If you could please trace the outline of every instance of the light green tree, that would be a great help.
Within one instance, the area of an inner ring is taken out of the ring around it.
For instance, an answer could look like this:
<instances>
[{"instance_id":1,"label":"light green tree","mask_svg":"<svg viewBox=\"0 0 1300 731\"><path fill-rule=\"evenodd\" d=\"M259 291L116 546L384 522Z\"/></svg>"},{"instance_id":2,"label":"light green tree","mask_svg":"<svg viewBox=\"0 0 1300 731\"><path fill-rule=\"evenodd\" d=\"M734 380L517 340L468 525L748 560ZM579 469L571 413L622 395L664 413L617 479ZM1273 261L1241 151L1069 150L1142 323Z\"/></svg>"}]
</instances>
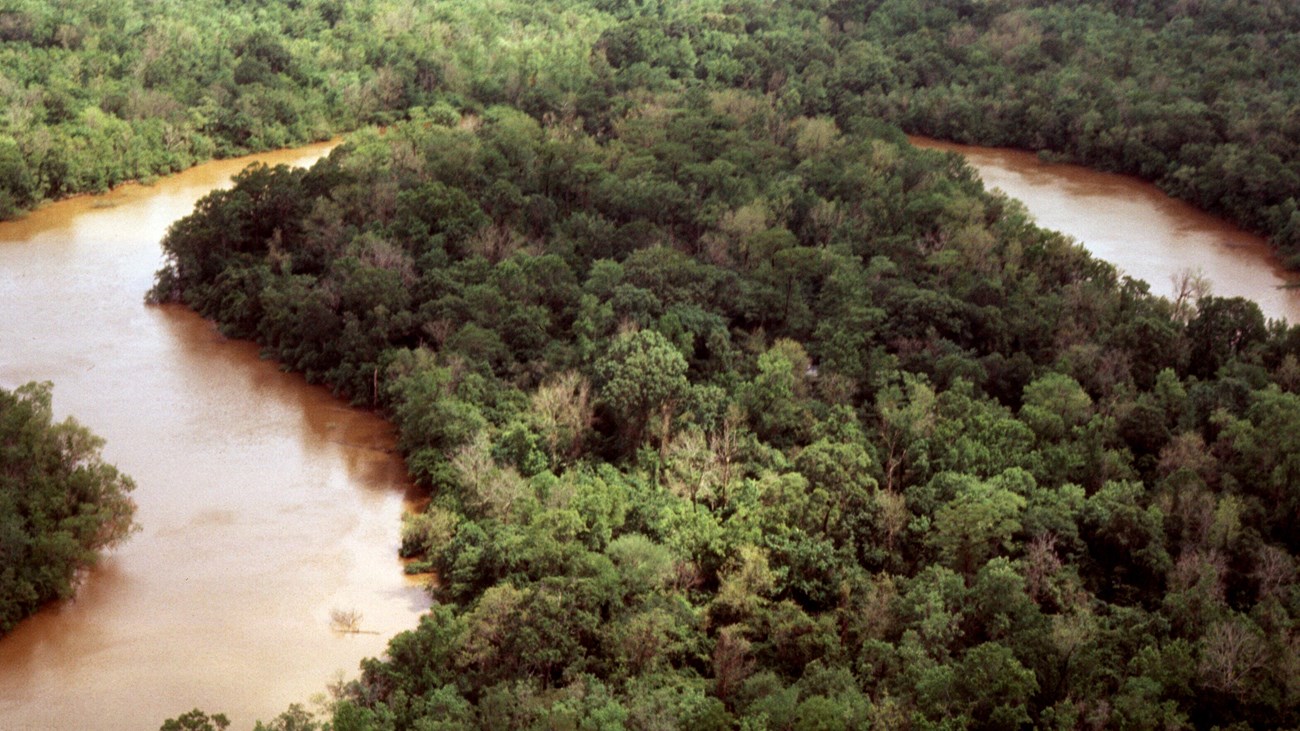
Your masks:
<instances>
[{"instance_id":1,"label":"light green tree","mask_svg":"<svg viewBox=\"0 0 1300 731\"><path fill-rule=\"evenodd\" d=\"M659 415L661 422L661 447L667 444L671 419L678 401L689 386L686 378L687 364L685 358L662 334L652 330L643 330L620 336L613 342L605 355L595 364L599 382L599 397L619 419L619 428L630 448L639 445L652 418Z\"/></svg>"},{"instance_id":2,"label":"light green tree","mask_svg":"<svg viewBox=\"0 0 1300 731\"><path fill-rule=\"evenodd\" d=\"M938 551L941 562L959 572L970 575L991 557L1012 548L1011 538L1021 527L1021 514L1027 504L1025 498L991 481L983 481L963 476L956 497L939 508L935 516L933 533L927 542Z\"/></svg>"}]
</instances>

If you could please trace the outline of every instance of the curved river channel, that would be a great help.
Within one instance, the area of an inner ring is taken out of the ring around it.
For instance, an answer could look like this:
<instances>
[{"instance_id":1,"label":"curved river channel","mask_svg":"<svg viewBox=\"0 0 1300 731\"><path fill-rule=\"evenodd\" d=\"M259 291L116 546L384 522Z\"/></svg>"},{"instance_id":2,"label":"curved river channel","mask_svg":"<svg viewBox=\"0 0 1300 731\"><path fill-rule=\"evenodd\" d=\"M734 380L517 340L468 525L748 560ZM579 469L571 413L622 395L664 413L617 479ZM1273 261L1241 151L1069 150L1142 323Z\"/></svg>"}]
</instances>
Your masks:
<instances>
[{"instance_id":1,"label":"curved river channel","mask_svg":"<svg viewBox=\"0 0 1300 731\"><path fill-rule=\"evenodd\" d=\"M142 299L162 261L159 242L170 223L252 161L308 165L329 151L327 144L206 164L147 186L126 186L104 196L76 198L48 205L19 221L0 223L0 384L8 389L31 380L53 380L56 418L71 414L106 440L103 457L136 479L139 531L88 574L73 601L46 608L0 641L0 729L150 729L194 707L229 715L235 729L245 729L321 692L341 673L355 678L359 659L381 654L389 637L416 624L428 601L418 582L404 577L397 553L401 512L414 497L387 424L259 358L256 346L223 338L211 324L180 307L147 307ZM332 610L361 612L360 634L340 634L331 629Z\"/></svg>"},{"instance_id":2,"label":"curved river channel","mask_svg":"<svg viewBox=\"0 0 1300 731\"><path fill-rule=\"evenodd\" d=\"M1211 295L1244 297L1258 303L1266 317L1300 323L1300 289L1285 287L1296 279L1280 266L1263 238L1241 230L1186 203L1170 198L1156 187L1132 177L1093 171L1079 166L1041 162L1034 153L956 144L920 137L908 137L916 147L958 152L976 169L989 189L997 188L1022 201L1039 225L1074 237L1096 257L1116 264L1123 273L1148 282L1154 294L1173 296L1173 276L1183 270L1199 271L1211 282Z\"/></svg>"}]
</instances>

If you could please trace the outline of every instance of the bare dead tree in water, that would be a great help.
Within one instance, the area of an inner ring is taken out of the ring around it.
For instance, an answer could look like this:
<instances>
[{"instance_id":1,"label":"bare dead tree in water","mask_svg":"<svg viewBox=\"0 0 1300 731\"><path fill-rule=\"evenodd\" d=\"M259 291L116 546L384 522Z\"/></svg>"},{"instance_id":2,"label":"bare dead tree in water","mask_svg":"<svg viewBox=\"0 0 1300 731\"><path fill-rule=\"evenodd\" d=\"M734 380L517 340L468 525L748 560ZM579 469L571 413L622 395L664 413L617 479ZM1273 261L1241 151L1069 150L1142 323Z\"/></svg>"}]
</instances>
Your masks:
<instances>
[{"instance_id":1,"label":"bare dead tree in water","mask_svg":"<svg viewBox=\"0 0 1300 731\"><path fill-rule=\"evenodd\" d=\"M362 617L361 613L354 609L345 610L336 608L331 610L331 628L337 632L353 634L361 633L360 625Z\"/></svg>"},{"instance_id":2,"label":"bare dead tree in water","mask_svg":"<svg viewBox=\"0 0 1300 731\"><path fill-rule=\"evenodd\" d=\"M1211 291L1211 282L1201 269L1184 268L1171 275L1171 281L1174 293L1173 300L1175 317L1183 323L1190 321L1195 314L1197 305L1201 299L1210 295Z\"/></svg>"}]
</instances>

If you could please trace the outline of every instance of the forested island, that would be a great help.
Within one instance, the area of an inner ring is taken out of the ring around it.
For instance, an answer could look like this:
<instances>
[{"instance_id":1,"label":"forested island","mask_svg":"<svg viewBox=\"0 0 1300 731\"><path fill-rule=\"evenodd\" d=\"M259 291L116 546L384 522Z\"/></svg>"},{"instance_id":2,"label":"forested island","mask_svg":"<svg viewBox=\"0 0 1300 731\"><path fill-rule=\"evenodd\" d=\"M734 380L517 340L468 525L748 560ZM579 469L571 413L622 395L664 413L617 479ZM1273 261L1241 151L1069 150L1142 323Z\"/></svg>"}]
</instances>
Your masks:
<instances>
[{"instance_id":1,"label":"forested island","mask_svg":"<svg viewBox=\"0 0 1300 731\"><path fill-rule=\"evenodd\" d=\"M96 563L99 552L126 539L134 529L134 504L128 494L134 487L132 480L101 460L102 440L71 418L55 423L51 414L52 389L50 383L30 383L10 391L0 387L0 637L9 632L18 622L52 601L72 597L79 573Z\"/></svg>"},{"instance_id":2,"label":"forested island","mask_svg":"<svg viewBox=\"0 0 1300 731\"><path fill-rule=\"evenodd\" d=\"M1295 571L1300 539L1300 328L1266 320L1252 303L1237 298L1162 299L1062 236L1036 228L1016 202L987 192L959 157L913 150L900 129L986 144L1013 144L1140 176L1271 237L1285 257L1298 249L1297 9L1283 2L723 1L389 2L93 3L64 8L29 0L1 13L0 214L49 198L174 170L206 157L282 145L372 124L311 170L253 167L171 229L152 301L184 303L287 366L390 418L429 507L404 524L402 553L434 577L432 611L343 686L321 720L295 706L263 728L1234 729L1300 725L1300 598ZM167 723L183 729L226 720L197 711Z\"/></svg>"}]
</instances>

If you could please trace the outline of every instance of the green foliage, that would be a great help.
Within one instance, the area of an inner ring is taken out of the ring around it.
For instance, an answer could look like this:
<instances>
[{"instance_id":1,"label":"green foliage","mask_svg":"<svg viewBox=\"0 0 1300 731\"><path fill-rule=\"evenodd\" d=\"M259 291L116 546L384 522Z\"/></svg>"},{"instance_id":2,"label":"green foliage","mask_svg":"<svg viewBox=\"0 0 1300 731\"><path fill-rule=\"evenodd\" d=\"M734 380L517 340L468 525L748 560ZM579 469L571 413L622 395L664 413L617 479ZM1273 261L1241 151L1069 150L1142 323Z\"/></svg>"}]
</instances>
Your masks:
<instances>
[{"instance_id":1,"label":"green foliage","mask_svg":"<svg viewBox=\"0 0 1300 731\"><path fill-rule=\"evenodd\" d=\"M160 727L160 731L222 731L230 726L230 722L225 715L220 713L209 715L205 712L196 708L175 718L166 720Z\"/></svg>"},{"instance_id":2,"label":"green foliage","mask_svg":"<svg viewBox=\"0 0 1300 731\"><path fill-rule=\"evenodd\" d=\"M11 391L0 389L0 558L0 634L7 633L16 623L49 602L72 596L78 574L96 562L100 551L122 542L138 527L133 523L134 505L128 494L134 487L132 480L101 460L102 440L70 418L55 424L51 406L51 383L30 383Z\"/></svg>"},{"instance_id":3,"label":"green foliage","mask_svg":"<svg viewBox=\"0 0 1300 731\"><path fill-rule=\"evenodd\" d=\"M1300 43L1300 14L1281 2L1190 7L1186 4L1090 2L935 6L925 13L904 2L871 3L854 13L830 12L838 23L827 42L837 47L824 97L800 93L800 105L843 114L876 112L914 132L949 139L1038 150L1100 168L1140 175L1196 205L1227 216L1246 227L1268 233L1286 257L1295 253L1293 210L1300 178L1296 177L1297 135L1288 120L1297 104L1295 70L1284 61ZM824 81L807 70L786 86L801 90Z\"/></svg>"},{"instance_id":4,"label":"green foliage","mask_svg":"<svg viewBox=\"0 0 1300 731\"><path fill-rule=\"evenodd\" d=\"M668 420L677 403L685 394L688 383L685 377L687 364L680 352L657 331L647 330L628 334L615 339L604 357L596 363L599 397L626 427L628 443L636 447L648 422L658 413Z\"/></svg>"},{"instance_id":5,"label":"green foliage","mask_svg":"<svg viewBox=\"0 0 1300 731\"><path fill-rule=\"evenodd\" d=\"M229 3L222 0L157 4L143 1L72 6L40 0L2 11L3 43L0 47L0 105L10 112L0 124L0 216L9 217L46 199L105 189L128 180L142 180L186 168L200 161L328 138L333 132L408 118L455 124L464 102L518 104L537 116L561 112L594 78L587 58L608 19L584 6L579 14L565 6L501 9L475 4L440 2L410 6L384 0L304 2Z\"/></svg>"},{"instance_id":6,"label":"green foliage","mask_svg":"<svg viewBox=\"0 0 1300 731\"><path fill-rule=\"evenodd\" d=\"M937 551L941 562L962 573L971 573L991 556L1012 546L1012 538L1021 528L1020 516L1026 504L1024 497L1000 486L997 481L981 481L966 477L957 488L954 498L940 507L934 514L933 533L927 538Z\"/></svg>"},{"instance_id":7,"label":"green foliage","mask_svg":"<svg viewBox=\"0 0 1300 731\"><path fill-rule=\"evenodd\" d=\"M1018 205L986 192L956 157L916 152L877 113L917 129L1050 148L1155 177L1188 154L1235 181L1274 164L1224 137L1201 148L1203 109L1168 90L1201 66L1150 79L1144 62L1177 38L1205 50L1209 16L1263 31L1252 43L1288 43L1284 11L1275 32L1239 11L1082 3L574 3L312 6L314 29L367 51L341 55L344 117L391 124L356 136L309 172L253 169L172 229L155 297L185 301L291 366L390 417L412 475L431 492L430 508L405 522L402 552L437 572L436 605L416 629L398 636L333 708L334 728L1023 728L1295 726L1295 545L1296 329L1264 322L1249 302L1209 298L1182 312L1057 235L1034 228ZM245 35L236 72L256 86L315 68L296 42ZM1121 46L1138 84L1078 70L1080 62L1111 70ZM1223 61L1232 73L1271 64L1239 53ZM1059 88L1078 116L1055 114ZM1126 103L1091 109L1090 94ZM1224 206L1252 207L1224 191ZM1291 92L1269 88L1268 106Z\"/></svg>"}]
</instances>

